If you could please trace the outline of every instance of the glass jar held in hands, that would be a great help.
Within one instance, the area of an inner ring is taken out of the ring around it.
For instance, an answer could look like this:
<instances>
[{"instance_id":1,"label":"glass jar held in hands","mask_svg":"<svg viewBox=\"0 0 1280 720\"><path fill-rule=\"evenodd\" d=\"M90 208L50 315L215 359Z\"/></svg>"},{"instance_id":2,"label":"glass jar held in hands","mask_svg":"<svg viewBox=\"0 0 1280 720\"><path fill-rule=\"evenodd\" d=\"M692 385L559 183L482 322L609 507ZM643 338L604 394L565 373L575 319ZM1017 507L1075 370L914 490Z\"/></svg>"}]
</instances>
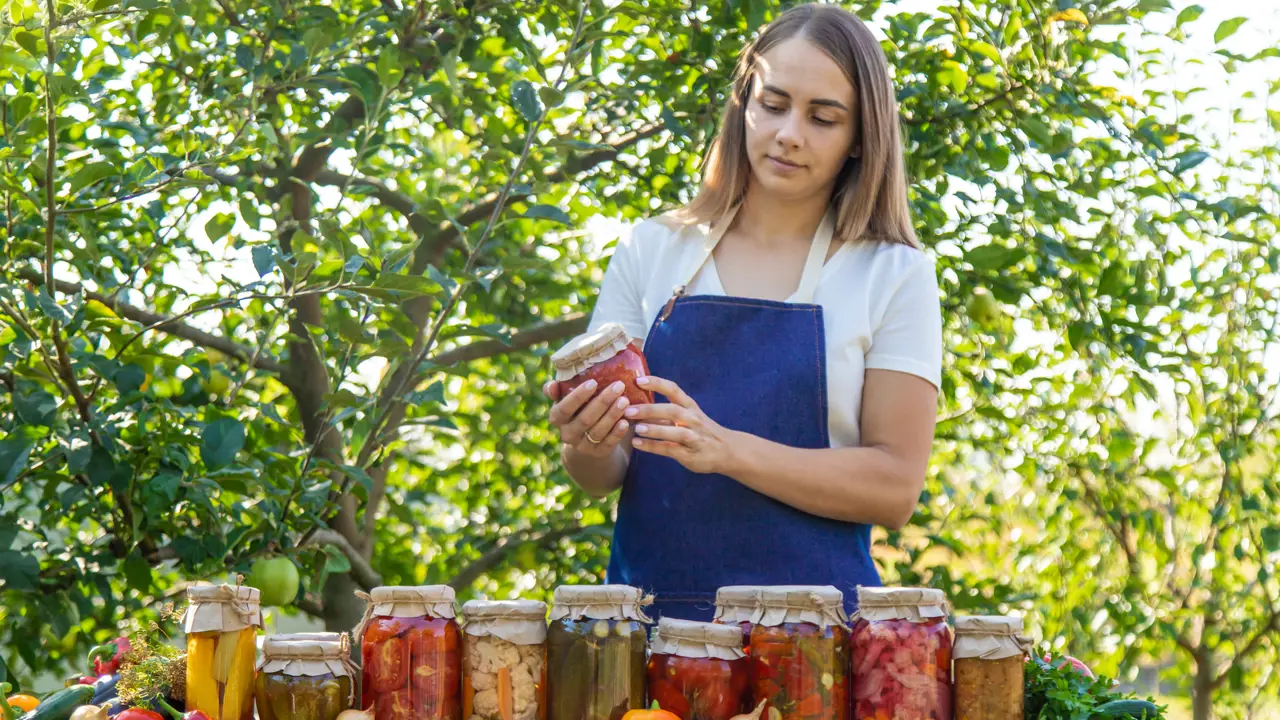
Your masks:
<instances>
[{"instance_id":1,"label":"glass jar held in hands","mask_svg":"<svg viewBox=\"0 0 1280 720\"><path fill-rule=\"evenodd\" d=\"M639 387L636 380L649 374L642 351L632 343L621 325L609 323L595 331L573 339L553 355L557 378L544 387L544 393L555 402L550 415L550 422L560 430L563 443L584 454L600 457L610 455L628 433L629 425L623 418L624 410L631 405L653 403L653 394Z\"/></svg>"}]
</instances>

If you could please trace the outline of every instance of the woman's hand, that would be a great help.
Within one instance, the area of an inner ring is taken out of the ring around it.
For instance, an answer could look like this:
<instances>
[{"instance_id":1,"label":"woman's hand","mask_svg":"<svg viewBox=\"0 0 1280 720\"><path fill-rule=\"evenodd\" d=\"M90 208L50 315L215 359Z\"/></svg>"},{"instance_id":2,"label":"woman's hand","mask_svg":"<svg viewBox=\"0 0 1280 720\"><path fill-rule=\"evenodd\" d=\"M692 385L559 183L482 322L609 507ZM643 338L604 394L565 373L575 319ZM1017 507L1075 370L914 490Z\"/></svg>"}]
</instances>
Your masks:
<instances>
[{"instance_id":1,"label":"woman's hand","mask_svg":"<svg viewBox=\"0 0 1280 720\"><path fill-rule=\"evenodd\" d=\"M634 447L639 450L672 458L692 472L725 474L734 457L731 442L734 432L724 428L709 418L687 394L671 381L653 376L639 379L638 384L644 389L664 395L671 402L632 406L625 411L625 417L635 425Z\"/></svg>"},{"instance_id":2,"label":"woman's hand","mask_svg":"<svg viewBox=\"0 0 1280 720\"><path fill-rule=\"evenodd\" d=\"M563 398L559 397L558 384L552 381L543 386L544 394L555 402L550 412L549 418L552 425L559 429L562 443L579 453L594 457L606 457L612 454L627 434L629 423L621 418L629 403L622 395L624 388L623 382L616 382L596 394L597 382L590 380L576 388Z\"/></svg>"}]
</instances>

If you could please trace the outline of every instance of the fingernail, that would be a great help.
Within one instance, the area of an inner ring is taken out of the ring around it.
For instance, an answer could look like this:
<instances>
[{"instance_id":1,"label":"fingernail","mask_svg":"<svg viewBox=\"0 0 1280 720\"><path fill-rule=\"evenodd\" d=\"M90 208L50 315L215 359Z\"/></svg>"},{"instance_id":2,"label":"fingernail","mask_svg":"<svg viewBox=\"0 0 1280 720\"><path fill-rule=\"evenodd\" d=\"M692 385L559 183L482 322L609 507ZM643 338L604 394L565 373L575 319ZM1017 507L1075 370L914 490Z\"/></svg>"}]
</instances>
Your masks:
<instances>
[{"instance_id":1,"label":"fingernail","mask_svg":"<svg viewBox=\"0 0 1280 720\"><path fill-rule=\"evenodd\" d=\"M594 380L588 380L585 384L588 390L594 390L597 386L597 382Z\"/></svg>"},{"instance_id":2,"label":"fingernail","mask_svg":"<svg viewBox=\"0 0 1280 720\"><path fill-rule=\"evenodd\" d=\"M642 434L646 433L648 430L648 426L644 425L645 424L641 424L636 426L636 432Z\"/></svg>"},{"instance_id":3,"label":"fingernail","mask_svg":"<svg viewBox=\"0 0 1280 720\"><path fill-rule=\"evenodd\" d=\"M625 431L628 427L628 423L624 420L620 420L616 428L621 431Z\"/></svg>"},{"instance_id":4,"label":"fingernail","mask_svg":"<svg viewBox=\"0 0 1280 720\"><path fill-rule=\"evenodd\" d=\"M630 408L625 411L625 416L634 418L638 414L638 410L635 408Z\"/></svg>"},{"instance_id":5,"label":"fingernail","mask_svg":"<svg viewBox=\"0 0 1280 720\"><path fill-rule=\"evenodd\" d=\"M619 399L615 406L619 409L624 409L628 406L629 402L627 398L624 397Z\"/></svg>"},{"instance_id":6,"label":"fingernail","mask_svg":"<svg viewBox=\"0 0 1280 720\"><path fill-rule=\"evenodd\" d=\"M634 439L633 440L633 446L638 448L642 446L643 442L640 438L636 438Z\"/></svg>"},{"instance_id":7,"label":"fingernail","mask_svg":"<svg viewBox=\"0 0 1280 720\"><path fill-rule=\"evenodd\" d=\"M650 379L649 377L642 377L637 379L637 384L643 386L648 384Z\"/></svg>"},{"instance_id":8,"label":"fingernail","mask_svg":"<svg viewBox=\"0 0 1280 720\"><path fill-rule=\"evenodd\" d=\"M624 382L618 381L610 385L610 390L616 393L621 393L625 388Z\"/></svg>"}]
</instances>

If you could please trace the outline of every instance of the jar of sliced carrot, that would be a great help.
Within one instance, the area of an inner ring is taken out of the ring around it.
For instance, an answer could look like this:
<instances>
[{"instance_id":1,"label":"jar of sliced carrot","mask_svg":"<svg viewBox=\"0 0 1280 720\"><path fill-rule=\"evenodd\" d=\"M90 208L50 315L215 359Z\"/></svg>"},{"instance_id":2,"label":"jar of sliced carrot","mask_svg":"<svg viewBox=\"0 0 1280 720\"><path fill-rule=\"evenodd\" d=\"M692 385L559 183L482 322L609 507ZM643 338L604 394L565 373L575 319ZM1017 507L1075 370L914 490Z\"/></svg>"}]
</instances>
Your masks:
<instances>
[{"instance_id":1,"label":"jar of sliced carrot","mask_svg":"<svg viewBox=\"0 0 1280 720\"><path fill-rule=\"evenodd\" d=\"M187 595L189 603L184 619L184 629L187 639L186 683L186 710L201 710L213 720L252 720L254 716L254 695L257 636L262 623L259 591L253 588L225 585L198 585L188 588Z\"/></svg>"}]
</instances>

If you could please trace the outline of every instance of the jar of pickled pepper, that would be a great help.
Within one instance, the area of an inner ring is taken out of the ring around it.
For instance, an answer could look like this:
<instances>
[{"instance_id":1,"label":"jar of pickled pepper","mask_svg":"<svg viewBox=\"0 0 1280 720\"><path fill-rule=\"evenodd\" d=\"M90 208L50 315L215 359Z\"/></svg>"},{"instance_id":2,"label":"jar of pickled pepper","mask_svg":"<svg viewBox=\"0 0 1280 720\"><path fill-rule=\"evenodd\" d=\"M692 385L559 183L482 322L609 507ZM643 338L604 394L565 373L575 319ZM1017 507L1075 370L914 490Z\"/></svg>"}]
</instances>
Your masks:
<instances>
[{"instance_id":1,"label":"jar of pickled pepper","mask_svg":"<svg viewBox=\"0 0 1280 720\"><path fill-rule=\"evenodd\" d=\"M258 668L255 695L259 720L334 720L339 714L353 706L356 674L350 658L350 642L346 633L301 633L265 637L262 647L262 659Z\"/></svg>"},{"instance_id":2,"label":"jar of pickled pepper","mask_svg":"<svg viewBox=\"0 0 1280 720\"><path fill-rule=\"evenodd\" d=\"M646 707L646 663L647 635L645 624L651 622L641 608L653 601L636 588L622 585L564 586L556 588L548 635L547 720L620 720L627 711Z\"/></svg>"},{"instance_id":3,"label":"jar of pickled pepper","mask_svg":"<svg viewBox=\"0 0 1280 720\"><path fill-rule=\"evenodd\" d=\"M954 706L956 720L1022 720L1024 709L1024 665L1031 642L1022 634L1023 622L1021 618L1006 616L963 616L955 619L954 670Z\"/></svg>"},{"instance_id":4,"label":"jar of pickled pepper","mask_svg":"<svg viewBox=\"0 0 1280 720\"><path fill-rule=\"evenodd\" d=\"M830 586L774 586L761 588L761 610L759 620L753 627L750 643L753 696L754 702L767 701L769 720L847 720L849 712L849 636L842 591Z\"/></svg>"},{"instance_id":5,"label":"jar of pickled pepper","mask_svg":"<svg viewBox=\"0 0 1280 720\"><path fill-rule=\"evenodd\" d=\"M552 356L561 398L588 380L596 380L598 388L602 389L617 381L622 381L625 387L624 395L632 405L653 403L653 394L639 387L635 380L648 375L648 366L642 351L631 341L622 325L608 322L594 331L572 339Z\"/></svg>"},{"instance_id":6,"label":"jar of pickled pepper","mask_svg":"<svg viewBox=\"0 0 1280 720\"><path fill-rule=\"evenodd\" d=\"M186 710L201 710L213 720L252 720L254 713L254 693L258 631L262 624L259 590L249 587L224 585L193 585L187 589L188 607L184 616L187 652L186 671Z\"/></svg>"},{"instance_id":7,"label":"jar of pickled pepper","mask_svg":"<svg viewBox=\"0 0 1280 720\"><path fill-rule=\"evenodd\" d=\"M362 643L362 709L372 709L377 720L461 720L461 634L456 618L454 589L446 585L428 586L384 586L375 588L368 594L356 593L368 602L366 613L355 633Z\"/></svg>"},{"instance_id":8,"label":"jar of pickled pepper","mask_svg":"<svg viewBox=\"0 0 1280 720\"><path fill-rule=\"evenodd\" d=\"M726 586L718 589L716 594L714 622L719 624L736 625L742 629L744 651L749 653L750 637L754 624L761 618L761 598L762 588L758 586Z\"/></svg>"},{"instance_id":9,"label":"jar of pickled pepper","mask_svg":"<svg viewBox=\"0 0 1280 720\"><path fill-rule=\"evenodd\" d=\"M854 720L892 720L899 717L917 720L952 720L951 660L952 656L952 635L947 621L948 603L943 591L924 588L875 588L859 587L858 607L852 631Z\"/></svg>"},{"instance_id":10,"label":"jar of pickled pepper","mask_svg":"<svg viewBox=\"0 0 1280 720\"><path fill-rule=\"evenodd\" d=\"M728 720L745 711L749 700L749 662L741 646L741 630L736 626L662 618L654 631L648 668L648 695L663 710L676 714L683 720Z\"/></svg>"},{"instance_id":11,"label":"jar of pickled pepper","mask_svg":"<svg viewBox=\"0 0 1280 720\"><path fill-rule=\"evenodd\" d=\"M463 720L539 720L545 716L547 605L538 601L498 601L472 600L463 605Z\"/></svg>"}]
</instances>

